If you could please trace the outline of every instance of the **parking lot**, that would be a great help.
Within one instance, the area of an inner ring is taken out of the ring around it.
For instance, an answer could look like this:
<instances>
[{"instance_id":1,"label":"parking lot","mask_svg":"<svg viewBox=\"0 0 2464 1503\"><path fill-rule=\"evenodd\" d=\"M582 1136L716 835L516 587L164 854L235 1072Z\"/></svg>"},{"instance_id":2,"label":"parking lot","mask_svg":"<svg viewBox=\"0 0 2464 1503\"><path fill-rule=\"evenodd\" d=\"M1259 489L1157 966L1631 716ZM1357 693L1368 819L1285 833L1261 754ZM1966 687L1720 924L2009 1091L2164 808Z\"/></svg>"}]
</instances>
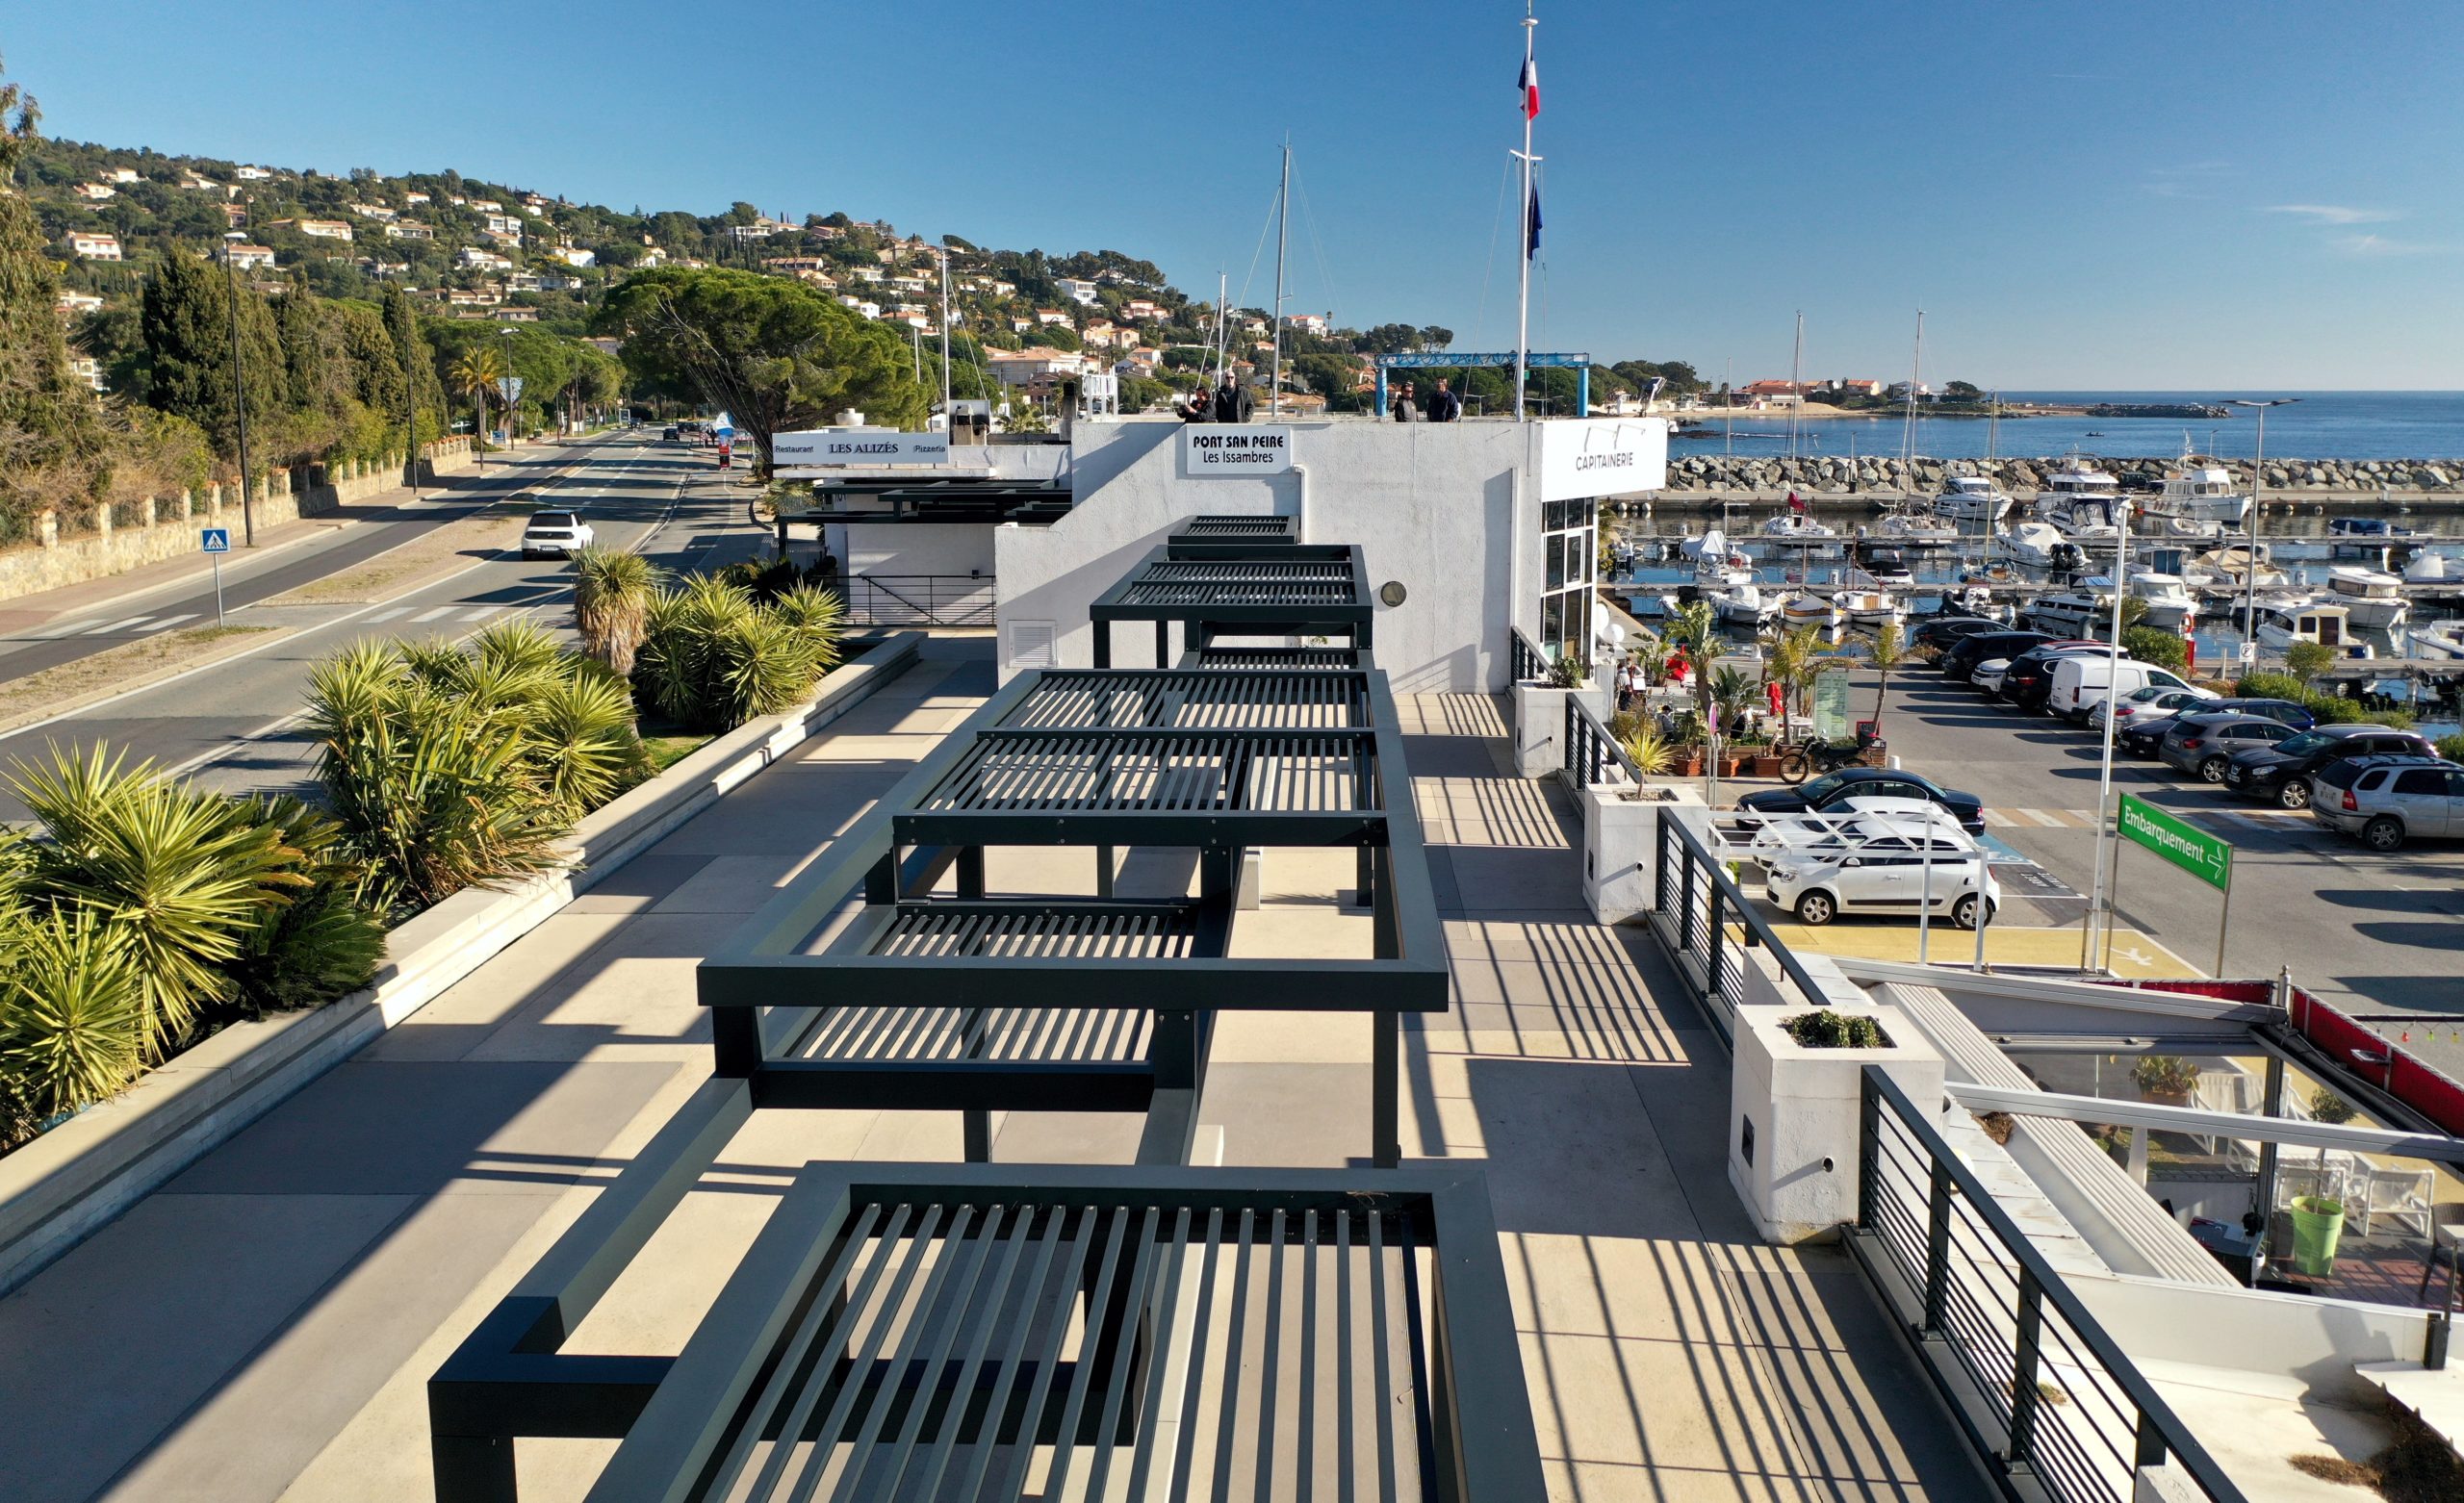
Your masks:
<instances>
[{"instance_id":1,"label":"parking lot","mask_svg":"<svg viewBox=\"0 0 2464 1503\"><path fill-rule=\"evenodd\" d=\"M2377 854L2298 814L2228 794L2157 763L2117 756L2114 785L2220 836L2235 847L2226 975L2271 976L2282 965L2318 995L2365 1014L2464 1013L2464 841L2417 842L2392 854ZM2022 714L1921 667L1893 675L1883 732L1905 767L1983 799L1989 836L2034 867L1996 868L2015 902L2005 912L2012 921L2077 924L2086 910L2096 843L2100 742L2095 732L2047 716ZM2118 862L2119 922L2144 931L2204 970L2215 962L2220 895L2144 850L2124 843ZM2451 1069L2464 1065L2464 1022L2399 1022L2381 1026L2422 1044L2433 1032L2441 1048L2432 1057ZM1852 701L1861 718L1873 701L1875 679L1860 674Z\"/></svg>"}]
</instances>

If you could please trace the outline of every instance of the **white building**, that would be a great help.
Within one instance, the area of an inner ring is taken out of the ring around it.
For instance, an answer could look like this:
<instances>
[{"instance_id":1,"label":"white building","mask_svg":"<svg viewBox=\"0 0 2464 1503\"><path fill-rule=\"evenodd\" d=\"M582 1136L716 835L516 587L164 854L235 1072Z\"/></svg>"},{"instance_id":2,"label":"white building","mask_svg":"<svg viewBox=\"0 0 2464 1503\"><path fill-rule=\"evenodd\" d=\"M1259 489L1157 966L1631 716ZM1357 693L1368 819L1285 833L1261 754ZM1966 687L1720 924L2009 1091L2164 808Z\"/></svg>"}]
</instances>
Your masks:
<instances>
[{"instance_id":1,"label":"white building","mask_svg":"<svg viewBox=\"0 0 2464 1503\"><path fill-rule=\"evenodd\" d=\"M307 237L346 242L353 241L353 229L346 221L319 219L286 219L271 221L268 228L291 228Z\"/></svg>"},{"instance_id":2,"label":"white building","mask_svg":"<svg viewBox=\"0 0 2464 1503\"><path fill-rule=\"evenodd\" d=\"M435 238L431 227L418 221L406 220L398 220L385 225L385 232L388 238L398 240L431 241Z\"/></svg>"},{"instance_id":3,"label":"white building","mask_svg":"<svg viewBox=\"0 0 2464 1503\"><path fill-rule=\"evenodd\" d=\"M398 217L398 211L387 206L360 203L354 203L347 206L351 212L363 217L384 222L391 221Z\"/></svg>"},{"instance_id":4,"label":"white building","mask_svg":"<svg viewBox=\"0 0 2464 1503\"><path fill-rule=\"evenodd\" d=\"M243 270L270 269L276 265L275 252L270 247L258 244L226 242L225 254L233 266Z\"/></svg>"},{"instance_id":5,"label":"white building","mask_svg":"<svg viewBox=\"0 0 2464 1503\"><path fill-rule=\"evenodd\" d=\"M573 267L591 267L595 262L595 252L586 248L564 244L547 252L555 259Z\"/></svg>"},{"instance_id":6,"label":"white building","mask_svg":"<svg viewBox=\"0 0 2464 1503\"><path fill-rule=\"evenodd\" d=\"M141 174L135 169L121 167L109 169L102 174L103 181L122 185L134 184L141 181Z\"/></svg>"},{"instance_id":7,"label":"white building","mask_svg":"<svg viewBox=\"0 0 2464 1503\"><path fill-rule=\"evenodd\" d=\"M73 195L89 202L101 202L116 197L116 189L102 183L83 183L74 186L71 191Z\"/></svg>"},{"instance_id":8,"label":"white building","mask_svg":"<svg viewBox=\"0 0 2464 1503\"><path fill-rule=\"evenodd\" d=\"M496 213L485 214L483 220L484 233L490 236L519 242L524 232L523 222L519 217Z\"/></svg>"},{"instance_id":9,"label":"white building","mask_svg":"<svg viewBox=\"0 0 2464 1503\"><path fill-rule=\"evenodd\" d=\"M1312 314L1289 314L1285 321L1291 327L1316 335L1324 335L1330 327L1330 317Z\"/></svg>"},{"instance_id":10,"label":"white building","mask_svg":"<svg viewBox=\"0 0 2464 1503\"><path fill-rule=\"evenodd\" d=\"M271 179L275 174L270 170L251 166L241 166L236 170L236 177L243 181L263 181Z\"/></svg>"},{"instance_id":11,"label":"white building","mask_svg":"<svg viewBox=\"0 0 2464 1503\"><path fill-rule=\"evenodd\" d=\"M72 315L98 311L102 308L104 299L97 295L64 289L56 297L56 307L61 313Z\"/></svg>"},{"instance_id":12,"label":"white building","mask_svg":"<svg viewBox=\"0 0 2464 1503\"><path fill-rule=\"evenodd\" d=\"M1057 285L1065 295L1083 305L1094 305L1097 301L1098 283L1088 280L1065 278L1058 280Z\"/></svg>"},{"instance_id":13,"label":"white building","mask_svg":"<svg viewBox=\"0 0 2464 1503\"><path fill-rule=\"evenodd\" d=\"M466 268L478 268L496 270L510 270L515 264L508 257L480 247L465 246L456 253L456 265Z\"/></svg>"},{"instance_id":14,"label":"white building","mask_svg":"<svg viewBox=\"0 0 2464 1503\"><path fill-rule=\"evenodd\" d=\"M69 247L72 254L87 260L116 262L123 260L122 248L115 235L87 232L72 232L68 237Z\"/></svg>"},{"instance_id":15,"label":"white building","mask_svg":"<svg viewBox=\"0 0 2464 1503\"><path fill-rule=\"evenodd\" d=\"M93 357L71 353L68 363L73 373L96 394L107 394L109 389L99 361Z\"/></svg>"}]
</instances>

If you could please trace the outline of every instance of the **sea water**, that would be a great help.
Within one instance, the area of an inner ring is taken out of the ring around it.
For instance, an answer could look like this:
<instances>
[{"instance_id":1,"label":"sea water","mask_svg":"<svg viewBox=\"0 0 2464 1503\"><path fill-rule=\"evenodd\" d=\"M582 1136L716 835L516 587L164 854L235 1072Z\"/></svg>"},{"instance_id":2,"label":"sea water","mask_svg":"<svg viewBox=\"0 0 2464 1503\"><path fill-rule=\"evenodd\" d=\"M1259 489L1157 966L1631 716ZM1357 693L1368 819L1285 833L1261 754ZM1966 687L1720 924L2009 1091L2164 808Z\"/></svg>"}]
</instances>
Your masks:
<instances>
[{"instance_id":1,"label":"sea water","mask_svg":"<svg viewBox=\"0 0 2464 1503\"><path fill-rule=\"evenodd\" d=\"M2235 397L2265 399L2292 395L2299 401L2269 410L2266 446L2270 456L2307 459L2455 459L2464 456L2464 392L2005 392L2003 400L2075 403L2227 404ZM2181 453L2186 435L2195 453L2238 460L2251 458L2258 431L2252 409L2230 408L2227 419L2005 417L1997 423L1979 418L1916 418L1915 453L1932 458L1984 458L1989 438L2002 457L2052 458L2076 450L2091 456L2170 458ZM1799 421L1796 451L1803 456L1898 455L1903 446L1904 415L1897 411L1858 417L1807 419ZM1679 437L1677 454L1717 452L1727 444L1724 423L1733 421L1735 452L1759 456L1787 453L1786 413L1767 411L1712 418Z\"/></svg>"}]
</instances>

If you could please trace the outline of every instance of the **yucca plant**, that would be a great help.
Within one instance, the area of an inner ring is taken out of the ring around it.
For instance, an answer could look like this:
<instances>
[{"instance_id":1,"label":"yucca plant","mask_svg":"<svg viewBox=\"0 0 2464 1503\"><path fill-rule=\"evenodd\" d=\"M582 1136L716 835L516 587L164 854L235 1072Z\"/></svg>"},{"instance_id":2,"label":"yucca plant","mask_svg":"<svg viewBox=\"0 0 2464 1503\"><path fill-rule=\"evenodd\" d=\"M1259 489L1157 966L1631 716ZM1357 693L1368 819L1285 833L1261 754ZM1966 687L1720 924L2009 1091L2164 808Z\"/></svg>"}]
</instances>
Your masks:
<instances>
[{"instance_id":1,"label":"yucca plant","mask_svg":"<svg viewBox=\"0 0 2464 1503\"><path fill-rule=\"evenodd\" d=\"M382 922L363 903L368 869L348 848L341 824L286 795L262 802L258 820L276 835L283 859L304 883L286 903L267 910L244 939L240 955L227 967L234 988L228 1006L235 1016L253 1019L270 1012L318 1006L369 983L384 955L385 935Z\"/></svg>"},{"instance_id":2,"label":"yucca plant","mask_svg":"<svg viewBox=\"0 0 2464 1503\"><path fill-rule=\"evenodd\" d=\"M25 1137L46 1121L113 1095L136 1077L146 1056L146 984L141 961L130 945L127 928L91 908L69 904L13 925L4 967L0 965L0 1111L12 1120L0 1123L0 1146Z\"/></svg>"},{"instance_id":3,"label":"yucca plant","mask_svg":"<svg viewBox=\"0 0 2464 1503\"><path fill-rule=\"evenodd\" d=\"M649 771L648 756L636 732L630 693L624 683L602 673L557 676L524 707L522 728L534 777L544 792L576 817L603 805L641 780Z\"/></svg>"},{"instance_id":4,"label":"yucca plant","mask_svg":"<svg viewBox=\"0 0 2464 1503\"><path fill-rule=\"evenodd\" d=\"M834 661L843 611L836 597L806 585L790 589L769 606L757 605L748 593L719 576L697 576L675 588L654 593L646 611L646 629L632 677L636 698L662 718L692 729L723 731L796 703Z\"/></svg>"},{"instance_id":5,"label":"yucca plant","mask_svg":"<svg viewBox=\"0 0 2464 1503\"><path fill-rule=\"evenodd\" d=\"M593 546L574 554L576 624L585 652L620 675L629 675L645 630L650 598L658 585L659 572L640 553Z\"/></svg>"},{"instance_id":6,"label":"yucca plant","mask_svg":"<svg viewBox=\"0 0 2464 1503\"><path fill-rule=\"evenodd\" d=\"M1675 747L1672 739L1649 725L1637 725L1622 743L1623 749L1639 773L1646 777L1664 776L1675 763Z\"/></svg>"},{"instance_id":7,"label":"yucca plant","mask_svg":"<svg viewBox=\"0 0 2464 1503\"><path fill-rule=\"evenodd\" d=\"M85 907L121 935L140 973L143 1053L157 1058L185 1032L200 1006L223 997L229 986L220 969L233 959L262 912L306 883L288 867L278 836L253 817L250 805L156 778L150 762L127 768L123 756L97 744L81 756L53 750L50 764L12 775L11 785L49 836L35 845L25 891L38 905Z\"/></svg>"}]
</instances>

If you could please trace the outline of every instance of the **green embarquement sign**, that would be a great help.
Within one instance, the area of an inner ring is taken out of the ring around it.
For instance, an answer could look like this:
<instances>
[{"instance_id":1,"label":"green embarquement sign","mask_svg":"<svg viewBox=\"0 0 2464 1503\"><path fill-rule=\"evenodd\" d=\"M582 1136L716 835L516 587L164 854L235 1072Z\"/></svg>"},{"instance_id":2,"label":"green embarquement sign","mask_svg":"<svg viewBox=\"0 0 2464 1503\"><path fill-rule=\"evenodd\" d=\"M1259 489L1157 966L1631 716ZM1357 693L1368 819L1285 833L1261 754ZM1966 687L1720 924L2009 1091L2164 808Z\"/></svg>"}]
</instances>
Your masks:
<instances>
[{"instance_id":1,"label":"green embarquement sign","mask_svg":"<svg viewBox=\"0 0 2464 1503\"><path fill-rule=\"evenodd\" d=\"M2120 797L2117 829L2121 836L2144 847L2209 884L2223 890L2229 888L2232 849L2224 840L2201 830L2142 800L2125 794Z\"/></svg>"}]
</instances>

